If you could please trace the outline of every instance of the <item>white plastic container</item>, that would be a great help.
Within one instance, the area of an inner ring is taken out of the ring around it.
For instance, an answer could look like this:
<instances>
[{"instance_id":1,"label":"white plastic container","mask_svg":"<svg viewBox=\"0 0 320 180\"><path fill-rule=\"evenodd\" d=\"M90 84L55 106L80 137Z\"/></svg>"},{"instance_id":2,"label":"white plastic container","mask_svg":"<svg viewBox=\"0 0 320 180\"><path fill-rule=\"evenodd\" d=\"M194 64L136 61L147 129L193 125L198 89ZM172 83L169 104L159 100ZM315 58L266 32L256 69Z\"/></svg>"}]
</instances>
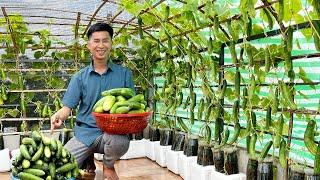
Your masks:
<instances>
[{"instance_id":1,"label":"white plastic container","mask_svg":"<svg viewBox=\"0 0 320 180\"><path fill-rule=\"evenodd\" d=\"M198 165L196 161L191 163L190 176L191 177L190 180L211 180L211 175L213 170L214 172L215 168L213 165L208 166L204 166ZM218 180L217 178L216 180Z\"/></svg>"},{"instance_id":2,"label":"white plastic container","mask_svg":"<svg viewBox=\"0 0 320 180\"><path fill-rule=\"evenodd\" d=\"M161 146L160 144L156 144L155 147L155 154L156 162L162 167L167 167L166 156L167 150L168 152L171 148L171 146Z\"/></svg>"},{"instance_id":3,"label":"white plastic container","mask_svg":"<svg viewBox=\"0 0 320 180\"><path fill-rule=\"evenodd\" d=\"M11 168L10 153L9 149L2 149L4 150L0 150L0 157L1 161L0 166L0 172L6 172L10 171Z\"/></svg>"},{"instance_id":4,"label":"white plastic container","mask_svg":"<svg viewBox=\"0 0 320 180\"><path fill-rule=\"evenodd\" d=\"M218 180L216 179L223 180L246 180L246 175L242 173L229 175L224 174L216 171L212 171L211 178L211 180Z\"/></svg>"},{"instance_id":5,"label":"white plastic container","mask_svg":"<svg viewBox=\"0 0 320 180\"><path fill-rule=\"evenodd\" d=\"M18 149L20 146L20 135L18 134L14 135L3 135L4 144L4 148L7 149L11 150Z\"/></svg>"},{"instance_id":6,"label":"white plastic container","mask_svg":"<svg viewBox=\"0 0 320 180\"><path fill-rule=\"evenodd\" d=\"M155 148L156 144L160 144L160 141L153 141L147 140L145 143L145 148L146 156L153 161L155 161L156 160L155 155Z\"/></svg>"},{"instance_id":7,"label":"white plastic container","mask_svg":"<svg viewBox=\"0 0 320 180\"><path fill-rule=\"evenodd\" d=\"M185 180L190 180L191 177L190 176L191 173L190 172L192 171L191 167L191 163L196 162L197 160L197 156L191 156L187 157L187 156L183 154L179 154L179 158L178 160L179 164L178 169L180 176Z\"/></svg>"},{"instance_id":8,"label":"white plastic container","mask_svg":"<svg viewBox=\"0 0 320 180\"><path fill-rule=\"evenodd\" d=\"M179 156L180 154L183 155L183 151L174 151L170 149L170 150L167 151L166 156L167 161L168 159L167 164L167 169L171 171L176 174L179 174L179 166L178 168L179 164Z\"/></svg>"},{"instance_id":9,"label":"white plastic container","mask_svg":"<svg viewBox=\"0 0 320 180\"><path fill-rule=\"evenodd\" d=\"M141 140L132 140L130 141L130 145L128 151L119 159L131 159L145 157L146 155L146 145L145 145L147 140L143 139Z\"/></svg>"}]
</instances>

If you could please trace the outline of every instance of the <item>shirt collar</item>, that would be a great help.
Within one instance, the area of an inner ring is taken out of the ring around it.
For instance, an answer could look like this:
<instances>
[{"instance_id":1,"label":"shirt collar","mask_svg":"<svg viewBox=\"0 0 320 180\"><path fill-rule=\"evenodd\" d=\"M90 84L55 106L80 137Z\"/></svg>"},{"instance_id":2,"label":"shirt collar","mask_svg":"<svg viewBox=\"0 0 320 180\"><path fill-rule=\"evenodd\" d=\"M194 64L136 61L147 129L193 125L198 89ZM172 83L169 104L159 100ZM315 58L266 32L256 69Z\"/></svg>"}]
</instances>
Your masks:
<instances>
[{"instance_id":1,"label":"shirt collar","mask_svg":"<svg viewBox=\"0 0 320 180\"><path fill-rule=\"evenodd\" d=\"M107 71L112 70L110 71L114 71L115 65L109 58L107 65L108 68ZM94 72L93 61L94 60L92 60L89 66L89 72Z\"/></svg>"}]
</instances>

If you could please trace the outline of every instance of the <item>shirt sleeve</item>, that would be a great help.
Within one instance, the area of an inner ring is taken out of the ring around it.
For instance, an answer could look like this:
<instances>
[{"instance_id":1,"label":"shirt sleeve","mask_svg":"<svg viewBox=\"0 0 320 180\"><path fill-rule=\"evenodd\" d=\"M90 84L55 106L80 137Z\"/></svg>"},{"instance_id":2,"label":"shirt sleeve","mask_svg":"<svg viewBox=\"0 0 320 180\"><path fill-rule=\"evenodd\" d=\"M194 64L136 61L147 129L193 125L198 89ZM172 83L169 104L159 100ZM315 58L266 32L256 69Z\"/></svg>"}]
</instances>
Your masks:
<instances>
[{"instance_id":1,"label":"shirt sleeve","mask_svg":"<svg viewBox=\"0 0 320 180\"><path fill-rule=\"evenodd\" d=\"M64 95L63 100L63 105L73 109L74 108L76 108L79 103L81 94L81 89L80 80L78 75L74 75L71 79L67 89Z\"/></svg>"},{"instance_id":2,"label":"shirt sleeve","mask_svg":"<svg viewBox=\"0 0 320 180\"><path fill-rule=\"evenodd\" d=\"M130 88L134 90L135 90L134 85L133 76L131 70L127 69L126 72L125 82L126 80L125 85L125 86Z\"/></svg>"}]
</instances>

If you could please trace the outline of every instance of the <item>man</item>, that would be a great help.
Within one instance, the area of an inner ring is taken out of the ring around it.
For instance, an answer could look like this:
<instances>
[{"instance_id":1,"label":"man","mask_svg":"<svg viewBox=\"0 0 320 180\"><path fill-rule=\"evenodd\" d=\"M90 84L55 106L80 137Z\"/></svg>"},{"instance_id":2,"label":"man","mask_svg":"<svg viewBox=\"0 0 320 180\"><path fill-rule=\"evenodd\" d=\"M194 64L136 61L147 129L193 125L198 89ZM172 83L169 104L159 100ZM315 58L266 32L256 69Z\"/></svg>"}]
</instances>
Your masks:
<instances>
[{"instance_id":1,"label":"man","mask_svg":"<svg viewBox=\"0 0 320 180\"><path fill-rule=\"evenodd\" d=\"M96 122L91 113L95 102L101 98L101 92L113 88L128 87L133 89L134 85L131 71L119 65L112 63L109 58L112 47L112 41L113 31L112 27L104 23L98 23L91 26L87 33L88 39L87 47L91 53L92 57L92 63L78 72L73 76L63 97L63 107L54 114L51 118L51 132L55 129L61 126L62 122L68 118L72 109L77 107L79 103L79 110L77 115L76 126L74 127L75 135L65 146L68 151L76 157L79 168L83 164L85 160L95 152L104 154L103 163L104 164L103 171L105 180L114 180L119 179L115 171L114 166L115 161L121 157L128 149L130 140L127 135L111 135L103 132L97 127Z\"/></svg>"}]
</instances>

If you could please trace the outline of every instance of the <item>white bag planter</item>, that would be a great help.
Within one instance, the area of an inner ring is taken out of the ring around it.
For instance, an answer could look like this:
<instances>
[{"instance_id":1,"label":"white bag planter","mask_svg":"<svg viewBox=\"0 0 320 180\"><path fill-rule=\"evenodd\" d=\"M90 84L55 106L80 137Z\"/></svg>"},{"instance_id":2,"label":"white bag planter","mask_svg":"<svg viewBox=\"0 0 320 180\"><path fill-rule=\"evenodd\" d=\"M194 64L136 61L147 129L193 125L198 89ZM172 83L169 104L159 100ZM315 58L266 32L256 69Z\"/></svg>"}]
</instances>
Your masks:
<instances>
[{"instance_id":1,"label":"white bag planter","mask_svg":"<svg viewBox=\"0 0 320 180\"><path fill-rule=\"evenodd\" d=\"M148 139L145 143L145 148L146 156L153 161L155 161L156 160L155 155L155 148L156 144L160 144L160 141L153 141L153 142L149 140Z\"/></svg>"},{"instance_id":2,"label":"white bag planter","mask_svg":"<svg viewBox=\"0 0 320 180\"><path fill-rule=\"evenodd\" d=\"M242 173L229 175L224 174L216 171L212 171L211 178L211 180L218 180L216 179L223 180L246 180L246 175Z\"/></svg>"},{"instance_id":3,"label":"white bag planter","mask_svg":"<svg viewBox=\"0 0 320 180\"><path fill-rule=\"evenodd\" d=\"M10 171L11 168L10 153L9 149L2 149L4 150L0 150L0 157L1 161L0 166L0 172L6 172Z\"/></svg>"},{"instance_id":4,"label":"white bag planter","mask_svg":"<svg viewBox=\"0 0 320 180\"><path fill-rule=\"evenodd\" d=\"M208 166L204 166L198 165L196 161L194 162L192 162L191 165L190 174L191 180L211 180L211 174L215 169L216 168L212 165Z\"/></svg>"},{"instance_id":5,"label":"white bag planter","mask_svg":"<svg viewBox=\"0 0 320 180\"><path fill-rule=\"evenodd\" d=\"M197 156L191 156L187 157L187 156L183 154L179 154L179 158L178 160L179 164L178 169L180 176L185 180L190 180L191 177L190 176L191 173L190 172L192 171L191 167L191 163L197 162Z\"/></svg>"},{"instance_id":6,"label":"white bag planter","mask_svg":"<svg viewBox=\"0 0 320 180\"><path fill-rule=\"evenodd\" d=\"M167 167L166 156L167 150L168 152L171 148L171 146L161 146L160 144L156 144L155 147L155 154L156 162L162 167Z\"/></svg>"},{"instance_id":7,"label":"white bag planter","mask_svg":"<svg viewBox=\"0 0 320 180\"><path fill-rule=\"evenodd\" d=\"M147 140L143 139L141 140L134 140L130 141L130 145L128 151L119 159L129 159L145 157L146 156L146 152L145 148L147 146L145 145Z\"/></svg>"},{"instance_id":8,"label":"white bag planter","mask_svg":"<svg viewBox=\"0 0 320 180\"><path fill-rule=\"evenodd\" d=\"M18 149L20 146L20 135L18 134L14 135L3 135L4 144L4 148L7 149L11 150Z\"/></svg>"},{"instance_id":9,"label":"white bag planter","mask_svg":"<svg viewBox=\"0 0 320 180\"><path fill-rule=\"evenodd\" d=\"M167 161L168 159L167 164L167 169L171 171L176 174L179 174L179 167L178 167L180 163L179 163L178 159L179 161L179 156L183 155L183 151L174 151L170 149L170 150L167 151L166 156Z\"/></svg>"}]
</instances>

